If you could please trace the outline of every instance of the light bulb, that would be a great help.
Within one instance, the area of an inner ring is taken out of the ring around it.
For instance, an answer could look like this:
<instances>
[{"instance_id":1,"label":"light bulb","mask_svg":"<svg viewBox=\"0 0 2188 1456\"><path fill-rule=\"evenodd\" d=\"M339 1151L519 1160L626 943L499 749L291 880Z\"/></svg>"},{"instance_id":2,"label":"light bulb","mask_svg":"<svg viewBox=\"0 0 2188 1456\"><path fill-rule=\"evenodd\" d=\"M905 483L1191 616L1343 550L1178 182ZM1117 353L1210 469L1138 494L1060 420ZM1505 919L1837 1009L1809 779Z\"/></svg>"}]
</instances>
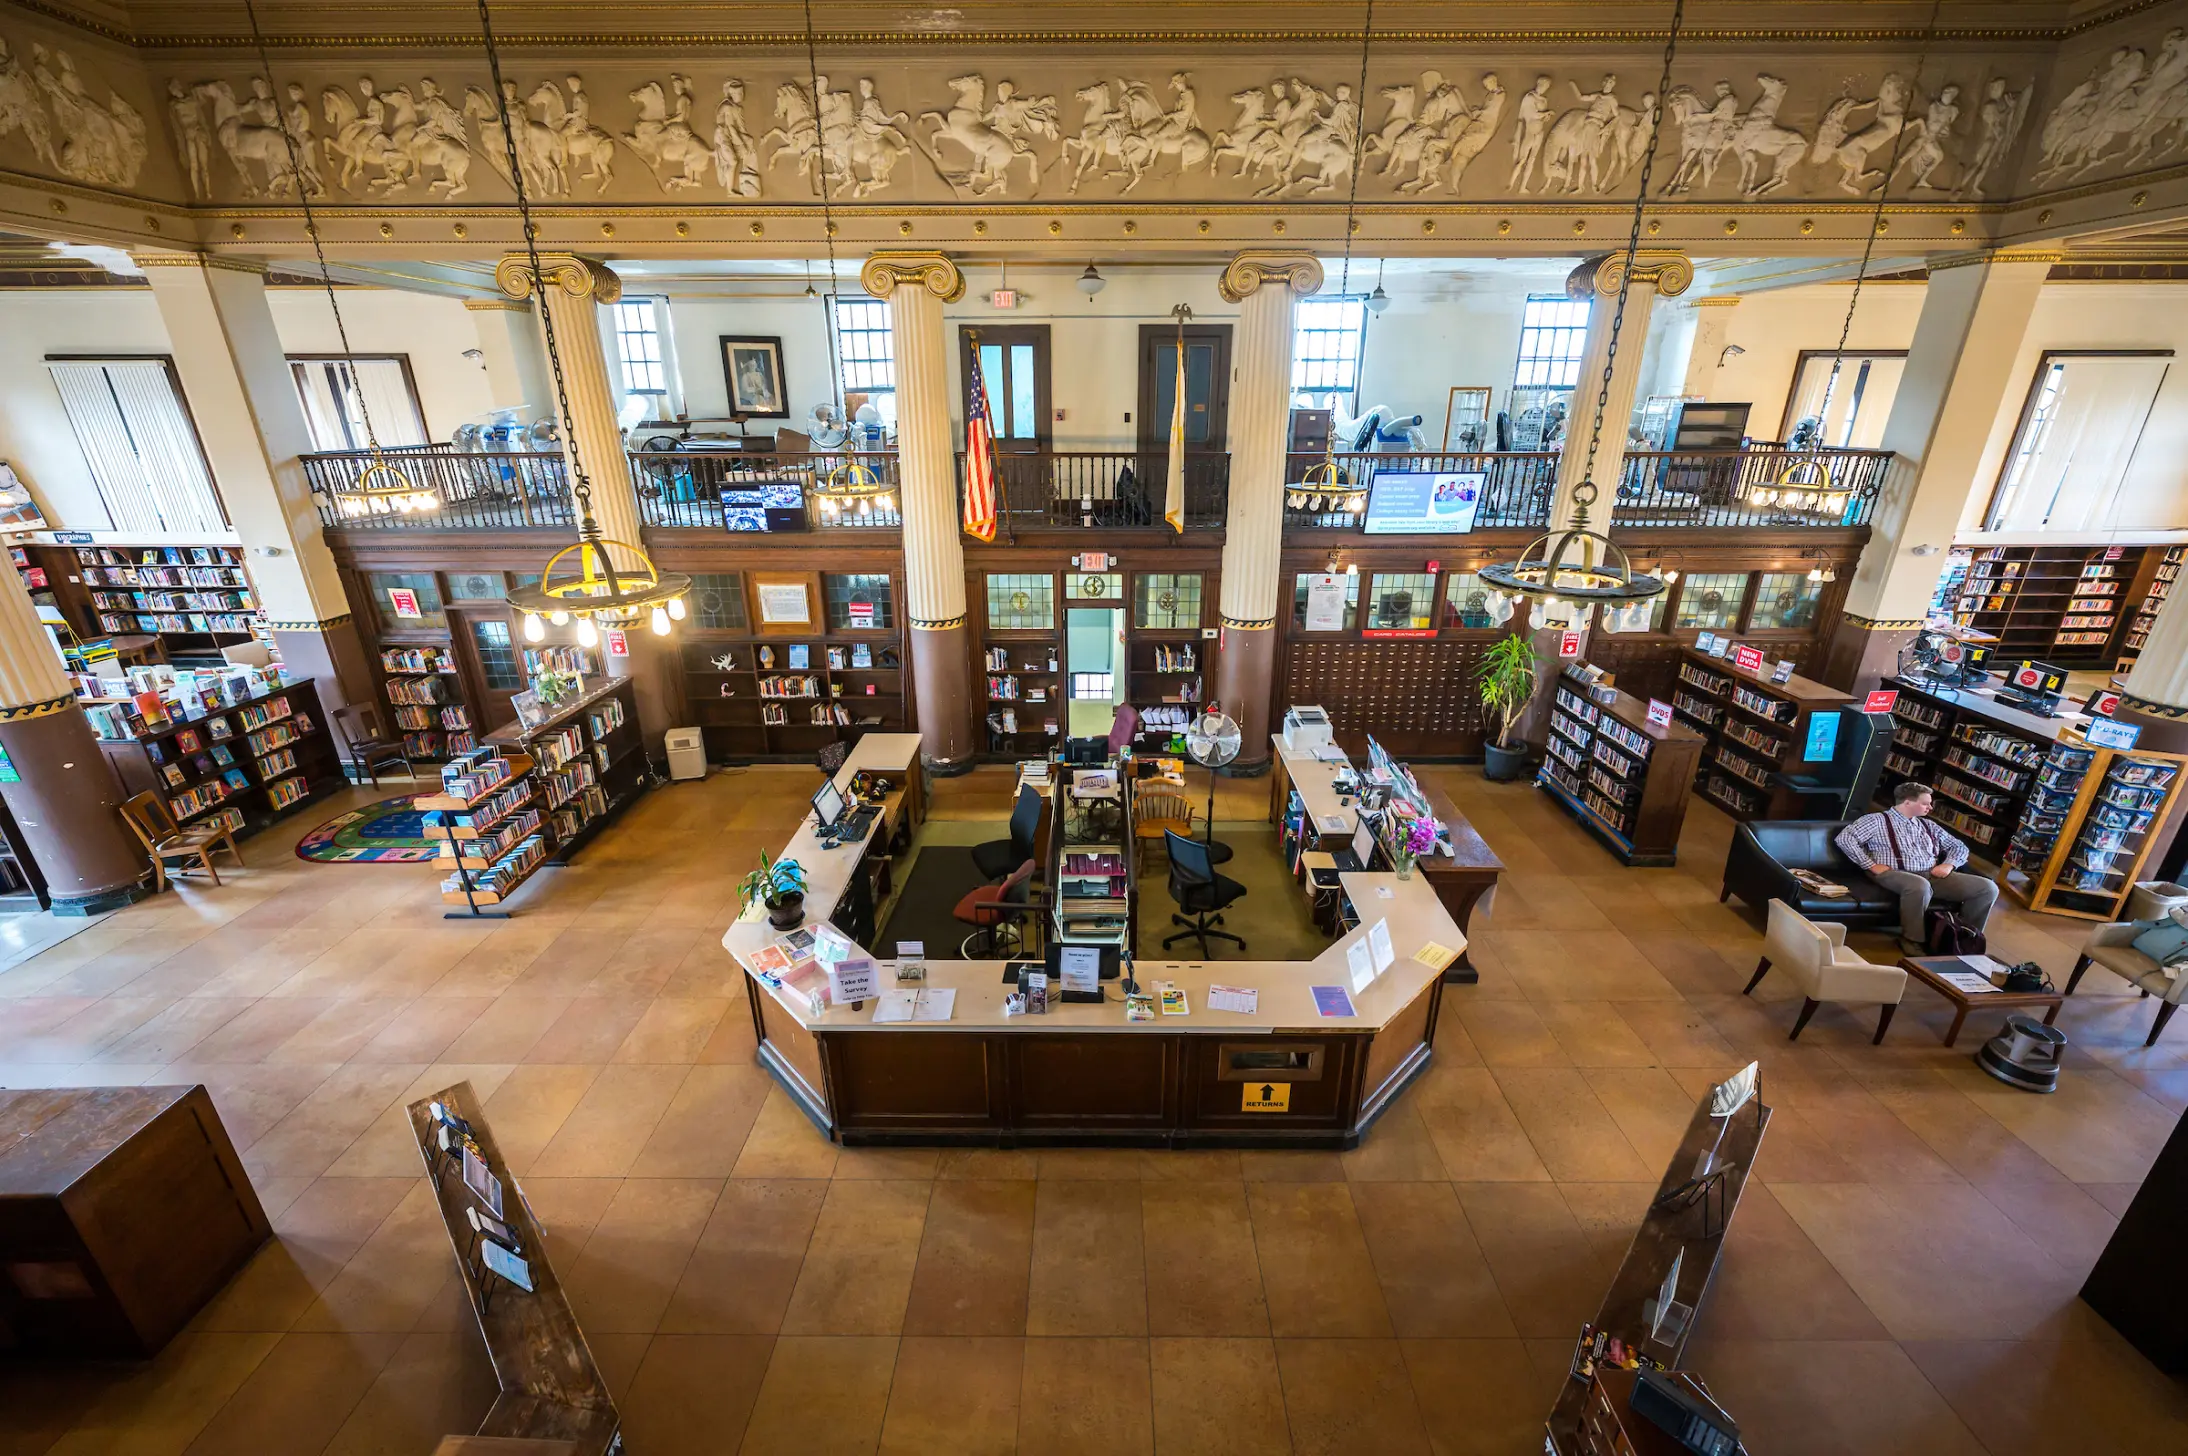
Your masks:
<instances>
[{"instance_id":1,"label":"light bulb","mask_svg":"<svg viewBox=\"0 0 2188 1456\"><path fill-rule=\"evenodd\" d=\"M1821 583L1824 579L1822 569L1818 567L1812 567L1805 576L1810 583Z\"/></svg>"},{"instance_id":2,"label":"light bulb","mask_svg":"<svg viewBox=\"0 0 2188 1456\"><path fill-rule=\"evenodd\" d=\"M652 609L650 620L651 629L655 635L667 636L670 632L672 623L665 607L658 605Z\"/></svg>"},{"instance_id":3,"label":"light bulb","mask_svg":"<svg viewBox=\"0 0 2188 1456\"><path fill-rule=\"evenodd\" d=\"M892 497L886 493L876 498L876 504L878 509L883 512L888 512L894 510Z\"/></svg>"},{"instance_id":4,"label":"light bulb","mask_svg":"<svg viewBox=\"0 0 2188 1456\"><path fill-rule=\"evenodd\" d=\"M598 634L591 617L583 617L578 620L576 635L579 644L586 647L591 647L597 644Z\"/></svg>"},{"instance_id":5,"label":"light bulb","mask_svg":"<svg viewBox=\"0 0 2188 1456\"><path fill-rule=\"evenodd\" d=\"M527 641L536 642L544 640L546 634L544 623L536 613L527 612L524 617L523 626L523 635Z\"/></svg>"},{"instance_id":6,"label":"light bulb","mask_svg":"<svg viewBox=\"0 0 2188 1456\"><path fill-rule=\"evenodd\" d=\"M671 619L679 621L686 619L687 611L684 601L681 597L670 598L666 608L668 614Z\"/></svg>"},{"instance_id":7,"label":"light bulb","mask_svg":"<svg viewBox=\"0 0 2188 1456\"><path fill-rule=\"evenodd\" d=\"M1347 576L1356 576L1359 570L1357 562L1348 562L1345 569Z\"/></svg>"},{"instance_id":8,"label":"light bulb","mask_svg":"<svg viewBox=\"0 0 2188 1456\"><path fill-rule=\"evenodd\" d=\"M1379 282L1365 301L1365 306L1372 312L1379 315L1390 306L1391 300Z\"/></svg>"},{"instance_id":9,"label":"light bulb","mask_svg":"<svg viewBox=\"0 0 2188 1456\"><path fill-rule=\"evenodd\" d=\"M558 627L567 625L570 620L569 612L559 609L550 612L548 621Z\"/></svg>"},{"instance_id":10,"label":"light bulb","mask_svg":"<svg viewBox=\"0 0 2188 1456\"><path fill-rule=\"evenodd\" d=\"M1667 584L1676 583L1681 573L1675 568L1666 570L1663 574L1663 579Z\"/></svg>"}]
</instances>

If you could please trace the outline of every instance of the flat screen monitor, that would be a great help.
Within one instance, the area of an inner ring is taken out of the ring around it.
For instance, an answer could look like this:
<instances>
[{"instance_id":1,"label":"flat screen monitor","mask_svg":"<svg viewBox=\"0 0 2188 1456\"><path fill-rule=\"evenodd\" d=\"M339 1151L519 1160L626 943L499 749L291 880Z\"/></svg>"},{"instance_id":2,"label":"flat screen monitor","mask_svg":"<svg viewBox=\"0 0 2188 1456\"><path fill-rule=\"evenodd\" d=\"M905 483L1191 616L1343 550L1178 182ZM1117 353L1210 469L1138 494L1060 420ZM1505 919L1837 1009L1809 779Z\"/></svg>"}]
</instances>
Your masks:
<instances>
[{"instance_id":1,"label":"flat screen monitor","mask_svg":"<svg viewBox=\"0 0 2188 1456\"><path fill-rule=\"evenodd\" d=\"M1372 864L1376 844L1375 830L1363 815L1351 843L1352 854L1363 871Z\"/></svg>"},{"instance_id":2,"label":"flat screen monitor","mask_svg":"<svg viewBox=\"0 0 2188 1456\"><path fill-rule=\"evenodd\" d=\"M1829 762L1835 758L1839 734L1840 715L1836 710L1815 712L1810 716L1803 754L1803 761L1808 763Z\"/></svg>"},{"instance_id":3,"label":"flat screen monitor","mask_svg":"<svg viewBox=\"0 0 2188 1456\"><path fill-rule=\"evenodd\" d=\"M2053 665L2039 661L2023 660L2008 674L2008 683L2016 689L2026 693L2053 695L2062 692L2067 682L2067 672Z\"/></svg>"},{"instance_id":4,"label":"flat screen monitor","mask_svg":"<svg viewBox=\"0 0 2188 1456\"><path fill-rule=\"evenodd\" d=\"M1751 403L1687 401L1681 404L1670 434L1669 449L1676 451L1740 448L1746 432Z\"/></svg>"},{"instance_id":5,"label":"flat screen monitor","mask_svg":"<svg viewBox=\"0 0 2188 1456\"><path fill-rule=\"evenodd\" d=\"M1489 476L1482 472L1415 472L1378 469L1370 486L1364 523L1365 534L1423 534L1466 533L1472 531Z\"/></svg>"},{"instance_id":6,"label":"flat screen monitor","mask_svg":"<svg viewBox=\"0 0 2188 1456\"><path fill-rule=\"evenodd\" d=\"M1075 766L1085 766L1098 765L1106 761L1108 754L1108 743L1106 738L1067 738L1065 746L1065 762Z\"/></svg>"},{"instance_id":7,"label":"flat screen monitor","mask_svg":"<svg viewBox=\"0 0 2188 1456\"><path fill-rule=\"evenodd\" d=\"M1096 947L1073 945L1072 950L1098 949L1100 958L1099 979L1104 981L1118 979L1121 973L1121 961L1118 947L1114 945L1103 945ZM1052 992L1062 986L1062 959L1065 943L1052 941L1046 946L1044 967L1049 979Z\"/></svg>"},{"instance_id":8,"label":"flat screen monitor","mask_svg":"<svg viewBox=\"0 0 2188 1456\"><path fill-rule=\"evenodd\" d=\"M812 796L812 803L819 825L823 828L833 827L842 816L845 805L843 796L832 779Z\"/></svg>"}]
</instances>

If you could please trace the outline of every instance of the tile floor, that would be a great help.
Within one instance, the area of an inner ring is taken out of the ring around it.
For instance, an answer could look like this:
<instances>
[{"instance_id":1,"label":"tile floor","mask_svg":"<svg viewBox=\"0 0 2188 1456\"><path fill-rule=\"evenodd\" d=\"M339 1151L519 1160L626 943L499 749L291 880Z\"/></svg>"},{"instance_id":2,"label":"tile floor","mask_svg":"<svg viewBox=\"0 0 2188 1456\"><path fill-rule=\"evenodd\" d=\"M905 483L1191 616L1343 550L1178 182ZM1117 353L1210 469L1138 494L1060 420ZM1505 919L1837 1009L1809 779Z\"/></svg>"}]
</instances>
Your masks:
<instances>
[{"instance_id":1,"label":"tile floor","mask_svg":"<svg viewBox=\"0 0 2188 1456\"><path fill-rule=\"evenodd\" d=\"M1939 1044L1944 1008L1913 991L1885 1047L1869 1046L1870 1019L1827 1007L1794 1046L1784 985L1739 994L1761 944L1755 913L1715 898L1729 822L1696 801L1679 870L1624 871L1535 790L1432 769L1510 866L1505 888L1475 929L1482 984L1449 994L1435 1064L1355 1152L1338 1154L840 1151L820 1139L757 1068L738 981L718 943L738 874L794 822L812 785L806 770L758 770L655 791L571 868L542 875L509 922L444 922L428 869L303 864L290 851L314 815L249 843L247 870L137 906L0 975L0 1085L202 1081L210 1087L280 1235L190 1329L146 1367L0 1372L0 1453L426 1454L441 1433L473 1428L491 1383L401 1118L405 1100L463 1077L483 1094L622 1407L633 1456L726 1452L1534 1452L1577 1325L1591 1315L1693 1102L1710 1080L1757 1056L1776 1116L1692 1354L1761 1453L2177 1453L2188 1448L2188 1399L2077 1302L2074 1291L2188 1098L2188 1032L2144 1051L2148 1006L2096 971L2064 1013L2073 1070L2053 1098L2009 1091ZM2002 908L1993 948L2066 972L2080 927ZM1011 781L999 771L939 786L939 817L1002 816ZM1220 818L1256 818L1266 783L1226 784Z\"/></svg>"}]
</instances>

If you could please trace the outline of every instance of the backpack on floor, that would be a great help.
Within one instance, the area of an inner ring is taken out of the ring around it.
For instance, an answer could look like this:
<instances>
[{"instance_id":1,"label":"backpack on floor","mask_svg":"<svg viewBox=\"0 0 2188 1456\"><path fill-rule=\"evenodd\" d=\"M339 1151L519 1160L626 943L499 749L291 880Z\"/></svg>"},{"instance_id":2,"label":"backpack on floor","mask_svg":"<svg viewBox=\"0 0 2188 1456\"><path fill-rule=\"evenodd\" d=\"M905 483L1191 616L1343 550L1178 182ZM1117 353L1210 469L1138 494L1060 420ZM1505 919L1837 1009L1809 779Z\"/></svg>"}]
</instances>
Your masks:
<instances>
[{"instance_id":1,"label":"backpack on floor","mask_svg":"<svg viewBox=\"0 0 2188 1456\"><path fill-rule=\"evenodd\" d=\"M1988 945L1984 933L1963 921L1954 907L1932 905L1925 911L1924 942L1927 953L1932 956L1954 956L1984 953Z\"/></svg>"}]
</instances>

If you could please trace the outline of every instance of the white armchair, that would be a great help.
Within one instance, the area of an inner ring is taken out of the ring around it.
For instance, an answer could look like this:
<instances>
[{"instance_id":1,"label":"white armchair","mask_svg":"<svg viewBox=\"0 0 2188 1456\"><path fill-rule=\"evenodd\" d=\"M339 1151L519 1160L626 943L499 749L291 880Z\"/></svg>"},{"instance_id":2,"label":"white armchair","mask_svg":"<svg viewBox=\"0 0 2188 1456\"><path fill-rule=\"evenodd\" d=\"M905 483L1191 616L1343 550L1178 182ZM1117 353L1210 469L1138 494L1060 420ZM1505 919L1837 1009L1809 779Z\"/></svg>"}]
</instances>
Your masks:
<instances>
[{"instance_id":1,"label":"white armchair","mask_svg":"<svg viewBox=\"0 0 2188 1456\"><path fill-rule=\"evenodd\" d=\"M2162 966L2131 944L2145 927L2126 922L2102 924L2087 939L2066 986L2066 994L2071 995L2092 962L2106 968L2138 988L2145 997L2157 996L2160 1002L2145 1045L2153 1045L2180 1004L2188 998L2188 968Z\"/></svg>"},{"instance_id":2,"label":"white armchair","mask_svg":"<svg viewBox=\"0 0 2188 1456\"><path fill-rule=\"evenodd\" d=\"M1881 1014L1873 1045L1881 1043L1904 992L1908 974L1899 968L1872 963L1844 945L1845 927L1835 923L1809 921L1781 899L1769 902L1765 952L1743 994L1751 993L1775 964L1790 973L1805 999L1788 1040L1796 1039L1822 1002L1881 1005Z\"/></svg>"}]
</instances>

